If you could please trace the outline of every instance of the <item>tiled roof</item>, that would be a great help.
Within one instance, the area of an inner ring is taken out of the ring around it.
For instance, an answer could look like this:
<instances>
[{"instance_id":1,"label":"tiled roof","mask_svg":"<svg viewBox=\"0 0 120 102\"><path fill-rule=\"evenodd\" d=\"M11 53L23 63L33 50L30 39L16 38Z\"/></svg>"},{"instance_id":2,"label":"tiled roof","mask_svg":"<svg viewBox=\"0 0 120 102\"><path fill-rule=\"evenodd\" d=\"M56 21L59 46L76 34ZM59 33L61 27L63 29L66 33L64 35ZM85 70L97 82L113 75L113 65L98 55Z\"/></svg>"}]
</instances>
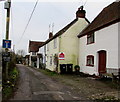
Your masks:
<instances>
[{"instance_id":1,"label":"tiled roof","mask_svg":"<svg viewBox=\"0 0 120 102\"><path fill-rule=\"evenodd\" d=\"M39 50L39 48L44 42L33 41L29 41L29 52L38 52Z\"/></svg>"},{"instance_id":2,"label":"tiled roof","mask_svg":"<svg viewBox=\"0 0 120 102\"><path fill-rule=\"evenodd\" d=\"M98 16L94 19L92 23L87 26L78 36L79 37L81 37L85 35L101 29L117 22L120 22L120 1L118 2L114 2L108 6L104 8Z\"/></svg>"},{"instance_id":3,"label":"tiled roof","mask_svg":"<svg viewBox=\"0 0 120 102\"><path fill-rule=\"evenodd\" d=\"M59 31L52 37L45 41L46 42L42 45L44 45L48 43L52 40L61 35L74 24L78 19L74 19L74 20L62 29Z\"/></svg>"},{"instance_id":4,"label":"tiled roof","mask_svg":"<svg viewBox=\"0 0 120 102\"><path fill-rule=\"evenodd\" d=\"M59 31L52 37L45 41L45 44L44 42L42 46L48 43L52 40L63 34L65 32L74 24L78 21L78 18L75 19L62 29ZM86 17L85 20L89 23L90 23Z\"/></svg>"}]
</instances>

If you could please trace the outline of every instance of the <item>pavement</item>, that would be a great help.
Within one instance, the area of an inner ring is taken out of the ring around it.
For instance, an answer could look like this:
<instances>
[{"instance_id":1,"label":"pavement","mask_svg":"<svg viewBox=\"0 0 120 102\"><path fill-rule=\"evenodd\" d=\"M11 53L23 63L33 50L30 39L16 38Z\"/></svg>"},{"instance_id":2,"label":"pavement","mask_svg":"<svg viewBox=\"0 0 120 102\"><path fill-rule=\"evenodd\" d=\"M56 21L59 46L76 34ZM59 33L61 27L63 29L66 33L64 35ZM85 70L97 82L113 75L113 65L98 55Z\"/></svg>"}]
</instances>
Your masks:
<instances>
[{"instance_id":1,"label":"pavement","mask_svg":"<svg viewBox=\"0 0 120 102\"><path fill-rule=\"evenodd\" d=\"M71 86L67 85L64 84L51 78L48 76L38 71L33 68L27 67L23 65L19 64L18 66L17 64L17 67L20 73L19 79L16 92L15 92L13 97L9 100L87 100L85 96L81 93L77 93Z\"/></svg>"}]
</instances>

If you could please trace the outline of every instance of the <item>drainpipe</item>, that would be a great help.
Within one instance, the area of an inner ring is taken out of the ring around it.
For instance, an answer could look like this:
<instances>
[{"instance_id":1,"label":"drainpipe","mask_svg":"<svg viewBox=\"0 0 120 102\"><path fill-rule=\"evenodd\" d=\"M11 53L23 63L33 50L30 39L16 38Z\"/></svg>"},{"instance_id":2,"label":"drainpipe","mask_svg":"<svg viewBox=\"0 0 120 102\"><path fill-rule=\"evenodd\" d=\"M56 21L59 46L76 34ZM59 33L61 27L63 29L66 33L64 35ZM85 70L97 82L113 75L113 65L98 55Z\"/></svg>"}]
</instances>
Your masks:
<instances>
[{"instance_id":1,"label":"drainpipe","mask_svg":"<svg viewBox=\"0 0 120 102\"><path fill-rule=\"evenodd\" d=\"M60 66L59 55L58 58L58 68L57 72L59 73L60 72L60 68L59 64ZM60 51L61 47L60 49L61 45L60 47L61 41L61 36L59 36L59 51L58 56L59 54L61 50Z\"/></svg>"}]
</instances>

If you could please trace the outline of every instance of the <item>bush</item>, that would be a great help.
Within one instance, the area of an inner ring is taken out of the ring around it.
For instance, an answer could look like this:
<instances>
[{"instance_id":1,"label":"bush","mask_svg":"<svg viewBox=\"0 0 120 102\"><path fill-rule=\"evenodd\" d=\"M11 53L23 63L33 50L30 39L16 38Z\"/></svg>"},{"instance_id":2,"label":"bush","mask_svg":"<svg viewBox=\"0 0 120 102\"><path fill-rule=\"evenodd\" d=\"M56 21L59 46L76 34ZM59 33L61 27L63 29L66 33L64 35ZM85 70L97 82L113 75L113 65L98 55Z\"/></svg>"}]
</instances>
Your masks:
<instances>
[{"instance_id":1,"label":"bush","mask_svg":"<svg viewBox=\"0 0 120 102\"><path fill-rule=\"evenodd\" d=\"M8 86L4 87L2 90L2 95L4 101L6 99L11 95L12 91L12 87Z\"/></svg>"},{"instance_id":2,"label":"bush","mask_svg":"<svg viewBox=\"0 0 120 102\"><path fill-rule=\"evenodd\" d=\"M18 77L18 72L15 66L13 69L12 67L10 72L9 70L9 78L6 80L4 80L2 86L3 84L2 94L3 100L7 100L13 93L15 84L16 84L16 81Z\"/></svg>"},{"instance_id":3,"label":"bush","mask_svg":"<svg viewBox=\"0 0 120 102\"><path fill-rule=\"evenodd\" d=\"M74 67L75 69L79 68L80 70L80 66L79 65L75 65Z\"/></svg>"},{"instance_id":4,"label":"bush","mask_svg":"<svg viewBox=\"0 0 120 102\"><path fill-rule=\"evenodd\" d=\"M80 66L79 65L75 65L74 67L75 69L75 73L78 74L79 74L80 68Z\"/></svg>"}]
</instances>

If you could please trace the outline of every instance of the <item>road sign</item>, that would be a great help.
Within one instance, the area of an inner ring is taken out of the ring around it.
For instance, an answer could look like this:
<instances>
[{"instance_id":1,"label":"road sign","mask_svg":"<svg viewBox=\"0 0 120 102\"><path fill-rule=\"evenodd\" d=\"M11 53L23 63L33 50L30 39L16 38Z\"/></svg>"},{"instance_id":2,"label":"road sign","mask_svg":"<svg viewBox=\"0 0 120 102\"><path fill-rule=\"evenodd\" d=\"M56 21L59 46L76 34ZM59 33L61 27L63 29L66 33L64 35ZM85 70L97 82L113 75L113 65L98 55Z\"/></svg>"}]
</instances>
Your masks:
<instances>
[{"instance_id":1,"label":"road sign","mask_svg":"<svg viewBox=\"0 0 120 102\"><path fill-rule=\"evenodd\" d=\"M2 60L6 62L9 62L11 60L10 56L10 52L3 52L2 55Z\"/></svg>"},{"instance_id":2,"label":"road sign","mask_svg":"<svg viewBox=\"0 0 120 102\"><path fill-rule=\"evenodd\" d=\"M11 40L3 40L3 48L11 48Z\"/></svg>"},{"instance_id":3,"label":"road sign","mask_svg":"<svg viewBox=\"0 0 120 102\"><path fill-rule=\"evenodd\" d=\"M2 52L2 56L5 57L10 57L10 52Z\"/></svg>"},{"instance_id":4,"label":"road sign","mask_svg":"<svg viewBox=\"0 0 120 102\"><path fill-rule=\"evenodd\" d=\"M64 60L65 58L65 54L62 52L60 52L59 55L59 60Z\"/></svg>"},{"instance_id":5,"label":"road sign","mask_svg":"<svg viewBox=\"0 0 120 102\"><path fill-rule=\"evenodd\" d=\"M10 57L3 57L3 61L8 62L10 62Z\"/></svg>"}]
</instances>

